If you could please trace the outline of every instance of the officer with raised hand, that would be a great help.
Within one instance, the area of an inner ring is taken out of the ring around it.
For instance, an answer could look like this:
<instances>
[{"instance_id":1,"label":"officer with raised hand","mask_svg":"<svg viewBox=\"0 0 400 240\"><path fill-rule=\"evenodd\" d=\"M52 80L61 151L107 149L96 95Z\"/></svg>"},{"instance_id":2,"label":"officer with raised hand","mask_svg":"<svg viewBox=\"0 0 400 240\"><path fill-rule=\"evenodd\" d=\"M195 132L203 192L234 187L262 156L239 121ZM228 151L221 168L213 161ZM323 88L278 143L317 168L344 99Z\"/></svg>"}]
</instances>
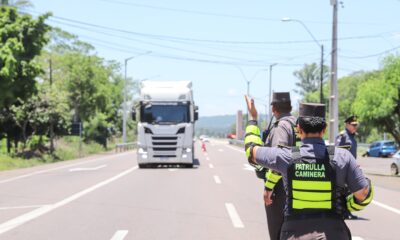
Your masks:
<instances>
[{"instance_id":1,"label":"officer with raised hand","mask_svg":"<svg viewBox=\"0 0 400 240\"><path fill-rule=\"evenodd\" d=\"M348 117L345 121L345 130L341 132L340 133L336 138L335 145L340 147L347 148L356 159L357 157L357 142L355 138L359 124L357 120L357 116L353 115Z\"/></svg>"},{"instance_id":2,"label":"officer with raised hand","mask_svg":"<svg viewBox=\"0 0 400 240\"><path fill-rule=\"evenodd\" d=\"M352 211L360 211L371 202L373 197L373 189L371 183L363 174L350 152L344 149L326 146L322 137L326 131L325 110L325 104L300 104L297 126L302 142L301 147L263 147L255 120L249 121L246 131L245 146L246 155L250 163L260 165L272 169L281 173L286 192L285 219L281 231L280 239L337 239L344 240L351 239L351 234L343 218L343 214L346 208ZM257 112L254 105L254 101L246 96L246 102L253 119L257 118ZM352 193L346 198L343 190L346 185Z\"/></svg>"},{"instance_id":3,"label":"officer with raised hand","mask_svg":"<svg viewBox=\"0 0 400 240\"><path fill-rule=\"evenodd\" d=\"M273 124L271 128L264 133L266 139L265 146L271 147L275 147L279 145L288 146L294 146L296 143L296 133L295 135L296 118L290 114L292 109L290 97L290 92L274 92L272 98L271 104L272 108L272 112L276 120ZM264 197L265 207L267 219L269 235L271 240L279 240L280 231L284 218L284 208L286 196L281 178L280 173L272 170L267 170L263 178L265 182Z\"/></svg>"}]
</instances>

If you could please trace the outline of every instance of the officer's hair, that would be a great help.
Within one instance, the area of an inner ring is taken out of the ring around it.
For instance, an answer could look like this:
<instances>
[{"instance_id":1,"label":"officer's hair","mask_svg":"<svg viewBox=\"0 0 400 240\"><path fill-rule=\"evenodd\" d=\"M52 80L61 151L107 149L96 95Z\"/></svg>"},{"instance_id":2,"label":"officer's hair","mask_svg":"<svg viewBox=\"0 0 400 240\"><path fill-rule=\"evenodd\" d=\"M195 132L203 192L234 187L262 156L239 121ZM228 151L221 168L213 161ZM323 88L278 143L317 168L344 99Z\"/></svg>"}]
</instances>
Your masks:
<instances>
[{"instance_id":1,"label":"officer's hair","mask_svg":"<svg viewBox=\"0 0 400 240\"><path fill-rule=\"evenodd\" d=\"M301 129L306 133L320 133L327 125L325 119L320 117L299 117L298 119L298 123Z\"/></svg>"},{"instance_id":2,"label":"officer's hair","mask_svg":"<svg viewBox=\"0 0 400 240\"><path fill-rule=\"evenodd\" d=\"M275 110L276 111L280 113L289 113L293 110L292 109L291 103L274 103L272 104Z\"/></svg>"}]
</instances>

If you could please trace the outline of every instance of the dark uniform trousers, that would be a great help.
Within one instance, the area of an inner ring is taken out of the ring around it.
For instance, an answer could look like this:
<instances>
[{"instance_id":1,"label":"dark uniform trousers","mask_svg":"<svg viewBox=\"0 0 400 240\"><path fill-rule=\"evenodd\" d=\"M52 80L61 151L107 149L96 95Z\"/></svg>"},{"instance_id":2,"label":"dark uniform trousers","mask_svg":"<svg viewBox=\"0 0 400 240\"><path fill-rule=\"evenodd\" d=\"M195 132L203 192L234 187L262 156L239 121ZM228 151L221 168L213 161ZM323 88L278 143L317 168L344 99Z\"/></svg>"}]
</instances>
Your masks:
<instances>
[{"instance_id":1,"label":"dark uniform trousers","mask_svg":"<svg viewBox=\"0 0 400 240\"><path fill-rule=\"evenodd\" d=\"M283 224L281 233L280 240L351 240L351 235L349 230L343 219L327 218L309 218L311 219L287 220Z\"/></svg>"},{"instance_id":2,"label":"dark uniform trousers","mask_svg":"<svg viewBox=\"0 0 400 240\"><path fill-rule=\"evenodd\" d=\"M278 182L275 186L273 192L273 196L272 198L273 202L271 205L267 206L265 204L265 208L267 215L267 219L269 234L271 238L271 240L279 240L280 233L282 224L283 224L284 218L284 209L286 198L286 194L284 188L282 179L278 181Z\"/></svg>"}]
</instances>

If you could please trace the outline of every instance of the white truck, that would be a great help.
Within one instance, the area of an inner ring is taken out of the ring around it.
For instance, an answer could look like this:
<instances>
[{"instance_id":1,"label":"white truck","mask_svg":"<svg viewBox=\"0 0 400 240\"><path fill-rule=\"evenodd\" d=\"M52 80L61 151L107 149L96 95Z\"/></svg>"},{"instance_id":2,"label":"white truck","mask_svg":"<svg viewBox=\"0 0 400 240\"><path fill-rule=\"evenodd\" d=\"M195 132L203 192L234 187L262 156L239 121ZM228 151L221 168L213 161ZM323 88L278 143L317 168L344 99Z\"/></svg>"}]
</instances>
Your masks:
<instances>
[{"instance_id":1,"label":"white truck","mask_svg":"<svg viewBox=\"0 0 400 240\"><path fill-rule=\"evenodd\" d=\"M143 81L141 85L139 103L133 111L133 117L137 122L137 159L139 168L146 168L163 164L176 164L188 167L193 167L194 159L194 126L195 122L198 118L198 109L194 102L193 98L192 83L188 81Z\"/></svg>"}]
</instances>

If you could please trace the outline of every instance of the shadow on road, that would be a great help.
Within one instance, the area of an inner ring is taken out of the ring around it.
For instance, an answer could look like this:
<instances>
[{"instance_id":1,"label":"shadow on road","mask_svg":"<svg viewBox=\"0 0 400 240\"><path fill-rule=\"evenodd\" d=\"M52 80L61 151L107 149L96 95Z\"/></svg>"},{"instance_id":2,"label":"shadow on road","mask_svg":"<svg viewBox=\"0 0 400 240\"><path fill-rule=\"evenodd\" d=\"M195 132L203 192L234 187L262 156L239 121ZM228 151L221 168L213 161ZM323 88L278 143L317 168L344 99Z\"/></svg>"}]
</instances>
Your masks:
<instances>
[{"instance_id":1,"label":"shadow on road","mask_svg":"<svg viewBox=\"0 0 400 240\"><path fill-rule=\"evenodd\" d=\"M193 164L154 164L144 164L140 166L140 169L198 169L200 165L200 161L198 159L194 159Z\"/></svg>"}]
</instances>

